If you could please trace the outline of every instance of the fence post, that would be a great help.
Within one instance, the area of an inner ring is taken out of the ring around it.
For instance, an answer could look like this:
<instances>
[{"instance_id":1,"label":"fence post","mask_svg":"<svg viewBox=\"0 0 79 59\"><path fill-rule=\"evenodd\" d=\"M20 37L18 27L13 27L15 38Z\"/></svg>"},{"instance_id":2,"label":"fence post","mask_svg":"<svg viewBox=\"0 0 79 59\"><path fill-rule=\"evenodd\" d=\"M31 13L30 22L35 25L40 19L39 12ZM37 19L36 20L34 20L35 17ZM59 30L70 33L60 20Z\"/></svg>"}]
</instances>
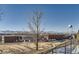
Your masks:
<instances>
[{"instance_id":1,"label":"fence post","mask_svg":"<svg viewBox=\"0 0 79 59\"><path fill-rule=\"evenodd\" d=\"M72 39L69 40L71 40L70 43L70 54L72 54Z\"/></svg>"},{"instance_id":2,"label":"fence post","mask_svg":"<svg viewBox=\"0 0 79 59\"><path fill-rule=\"evenodd\" d=\"M54 51L53 50L52 48L52 55Z\"/></svg>"},{"instance_id":3,"label":"fence post","mask_svg":"<svg viewBox=\"0 0 79 59\"><path fill-rule=\"evenodd\" d=\"M66 53L66 42L65 44L65 55Z\"/></svg>"}]
</instances>

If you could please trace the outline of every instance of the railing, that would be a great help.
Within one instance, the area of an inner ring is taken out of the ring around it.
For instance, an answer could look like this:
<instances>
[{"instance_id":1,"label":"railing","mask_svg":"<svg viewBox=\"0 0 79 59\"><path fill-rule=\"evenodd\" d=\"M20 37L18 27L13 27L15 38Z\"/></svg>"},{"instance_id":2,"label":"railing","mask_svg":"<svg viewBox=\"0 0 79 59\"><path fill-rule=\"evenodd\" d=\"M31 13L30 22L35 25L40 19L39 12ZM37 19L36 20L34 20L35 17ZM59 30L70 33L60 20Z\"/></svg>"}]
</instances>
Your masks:
<instances>
[{"instance_id":1,"label":"railing","mask_svg":"<svg viewBox=\"0 0 79 59\"><path fill-rule=\"evenodd\" d=\"M77 43L76 39L72 39L68 41L56 46L57 47L53 47L46 50L40 52L40 51L36 53L41 54L46 54L50 53L48 54L53 53L51 54L57 53L57 54L62 52L57 52L58 49L64 50L62 53L66 54L69 53L67 54L72 54L72 51L76 48L77 44ZM62 48L63 48L64 49L62 49ZM68 50L68 51L67 52L67 50Z\"/></svg>"}]
</instances>

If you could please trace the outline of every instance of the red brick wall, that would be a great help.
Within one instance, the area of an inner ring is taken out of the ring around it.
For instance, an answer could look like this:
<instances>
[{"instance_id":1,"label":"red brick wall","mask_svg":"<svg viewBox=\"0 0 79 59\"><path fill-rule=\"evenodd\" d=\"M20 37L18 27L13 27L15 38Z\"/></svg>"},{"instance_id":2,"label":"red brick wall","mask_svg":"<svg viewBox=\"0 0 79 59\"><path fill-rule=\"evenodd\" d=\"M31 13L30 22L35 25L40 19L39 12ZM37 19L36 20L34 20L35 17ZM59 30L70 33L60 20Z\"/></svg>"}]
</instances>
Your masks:
<instances>
[{"instance_id":1,"label":"red brick wall","mask_svg":"<svg viewBox=\"0 0 79 59\"><path fill-rule=\"evenodd\" d=\"M5 43L8 42L16 42L17 38L16 36L11 36L9 37L5 37Z\"/></svg>"},{"instance_id":2,"label":"red brick wall","mask_svg":"<svg viewBox=\"0 0 79 59\"><path fill-rule=\"evenodd\" d=\"M51 39L60 39L64 38L64 35L49 35L48 38Z\"/></svg>"}]
</instances>

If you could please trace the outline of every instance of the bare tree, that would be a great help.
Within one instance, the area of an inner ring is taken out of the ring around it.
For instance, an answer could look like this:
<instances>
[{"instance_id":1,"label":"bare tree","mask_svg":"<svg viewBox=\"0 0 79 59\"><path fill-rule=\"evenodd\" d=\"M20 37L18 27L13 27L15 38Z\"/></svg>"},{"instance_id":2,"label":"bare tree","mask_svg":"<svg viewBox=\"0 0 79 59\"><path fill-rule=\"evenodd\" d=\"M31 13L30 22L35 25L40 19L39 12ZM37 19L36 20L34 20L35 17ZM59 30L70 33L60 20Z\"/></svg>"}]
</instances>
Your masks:
<instances>
[{"instance_id":1,"label":"bare tree","mask_svg":"<svg viewBox=\"0 0 79 59\"><path fill-rule=\"evenodd\" d=\"M30 31L31 30L34 34L35 36L36 34L36 50L38 50L38 45L39 37L41 32L40 27L41 22L42 12L38 11L34 11L36 12L33 12L33 15L31 20L29 24Z\"/></svg>"}]
</instances>

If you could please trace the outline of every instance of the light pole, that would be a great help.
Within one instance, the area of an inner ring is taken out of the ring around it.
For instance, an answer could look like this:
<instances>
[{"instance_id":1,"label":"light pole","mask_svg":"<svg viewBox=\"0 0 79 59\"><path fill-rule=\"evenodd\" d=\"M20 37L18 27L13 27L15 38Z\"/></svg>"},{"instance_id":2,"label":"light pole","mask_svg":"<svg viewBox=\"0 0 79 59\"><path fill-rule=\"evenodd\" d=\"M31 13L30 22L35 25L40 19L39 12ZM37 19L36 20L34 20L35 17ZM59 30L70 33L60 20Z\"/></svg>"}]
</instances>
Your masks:
<instances>
[{"instance_id":1,"label":"light pole","mask_svg":"<svg viewBox=\"0 0 79 59\"><path fill-rule=\"evenodd\" d=\"M72 25L68 25L69 31L70 39L69 37L70 41L70 54L72 54L72 36L73 26Z\"/></svg>"}]
</instances>

